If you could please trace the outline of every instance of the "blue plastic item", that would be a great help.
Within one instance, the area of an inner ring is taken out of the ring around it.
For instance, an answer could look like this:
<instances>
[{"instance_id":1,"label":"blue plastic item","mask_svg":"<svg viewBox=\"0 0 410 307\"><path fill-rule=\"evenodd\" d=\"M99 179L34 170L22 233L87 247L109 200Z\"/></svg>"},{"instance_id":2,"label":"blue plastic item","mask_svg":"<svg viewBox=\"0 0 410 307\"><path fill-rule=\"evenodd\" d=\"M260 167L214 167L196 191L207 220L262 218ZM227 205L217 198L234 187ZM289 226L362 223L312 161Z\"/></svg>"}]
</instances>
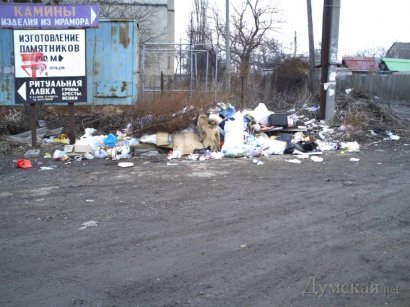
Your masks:
<instances>
[{"instance_id":1,"label":"blue plastic item","mask_svg":"<svg viewBox=\"0 0 410 307\"><path fill-rule=\"evenodd\" d=\"M103 143L104 141L104 145L105 145L112 148L113 146L114 148L117 143L117 137L111 133L106 137L105 136Z\"/></svg>"},{"instance_id":2,"label":"blue plastic item","mask_svg":"<svg viewBox=\"0 0 410 307\"><path fill-rule=\"evenodd\" d=\"M229 106L226 109L222 110L219 114L224 118L229 118L235 114L236 112L235 108L233 106Z\"/></svg>"}]
</instances>

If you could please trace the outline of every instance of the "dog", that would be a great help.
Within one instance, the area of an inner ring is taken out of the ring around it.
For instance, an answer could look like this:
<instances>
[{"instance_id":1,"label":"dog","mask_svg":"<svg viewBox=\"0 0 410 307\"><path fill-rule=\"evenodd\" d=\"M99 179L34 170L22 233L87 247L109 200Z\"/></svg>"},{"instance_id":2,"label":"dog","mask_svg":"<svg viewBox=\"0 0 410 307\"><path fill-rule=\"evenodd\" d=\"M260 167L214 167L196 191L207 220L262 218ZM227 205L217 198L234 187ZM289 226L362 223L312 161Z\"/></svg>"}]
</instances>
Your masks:
<instances>
[{"instance_id":1,"label":"dog","mask_svg":"<svg viewBox=\"0 0 410 307\"><path fill-rule=\"evenodd\" d=\"M205 147L215 152L220 151L221 147L220 146L220 135L218 126L220 121L214 116L209 117L204 114L200 114L197 120L197 125L201 141L202 141Z\"/></svg>"}]
</instances>

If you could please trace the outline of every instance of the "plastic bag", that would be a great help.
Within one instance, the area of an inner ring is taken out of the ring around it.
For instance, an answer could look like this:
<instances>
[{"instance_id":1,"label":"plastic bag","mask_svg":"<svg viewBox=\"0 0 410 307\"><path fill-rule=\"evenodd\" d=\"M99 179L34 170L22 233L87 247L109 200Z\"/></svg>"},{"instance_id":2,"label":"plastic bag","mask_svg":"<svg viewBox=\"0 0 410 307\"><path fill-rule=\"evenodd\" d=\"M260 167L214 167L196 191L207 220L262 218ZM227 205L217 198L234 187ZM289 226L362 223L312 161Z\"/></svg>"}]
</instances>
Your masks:
<instances>
[{"instance_id":1,"label":"plastic bag","mask_svg":"<svg viewBox=\"0 0 410 307\"><path fill-rule=\"evenodd\" d=\"M241 121L242 120L235 119L237 120L230 121L226 121L224 129L225 130L224 143L223 148L222 146L222 151L232 148L242 148L244 143L244 134L243 125Z\"/></svg>"},{"instance_id":2,"label":"plastic bag","mask_svg":"<svg viewBox=\"0 0 410 307\"><path fill-rule=\"evenodd\" d=\"M144 135L138 140L142 143L147 143L156 144L157 142L157 138L156 134L152 134L150 135Z\"/></svg>"},{"instance_id":3,"label":"plastic bag","mask_svg":"<svg viewBox=\"0 0 410 307\"><path fill-rule=\"evenodd\" d=\"M168 153L168 157L166 157L170 160L175 159L180 159L182 156L181 152L177 151L172 151L172 150Z\"/></svg>"},{"instance_id":4,"label":"plastic bag","mask_svg":"<svg viewBox=\"0 0 410 307\"><path fill-rule=\"evenodd\" d=\"M353 141L355 142L349 142L341 143L341 148L349 152L356 152L360 151L360 145L356 142L358 141Z\"/></svg>"},{"instance_id":5,"label":"plastic bag","mask_svg":"<svg viewBox=\"0 0 410 307\"><path fill-rule=\"evenodd\" d=\"M31 168L32 166L31 162L30 160L22 159L21 160L17 160L16 167L19 168L25 169L27 168Z\"/></svg>"},{"instance_id":6,"label":"plastic bag","mask_svg":"<svg viewBox=\"0 0 410 307\"><path fill-rule=\"evenodd\" d=\"M127 140L124 140L120 148L120 157L121 159L125 159L130 158L130 148L129 144Z\"/></svg>"},{"instance_id":7,"label":"plastic bag","mask_svg":"<svg viewBox=\"0 0 410 307\"><path fill-rule=\"evenodd\" d=\"M399 140L400 138L400 136L396 135L394 135L391 131L387 131L388 139L389 140Z\"/></svg>"},{"instance_id":8,"label":"plastic bag","mask_svg":"<svg viewBox=\"0 0 410 307\"><path fill-rule=\"evenodd\" d=\"M81 142L84 141L89 145L92 151L93 152L94 152L99 149L99 148L104 146L104 140L106 137L105 135L102 135L98 136L91 136L82 140L81 141Z\"/></svg>"},{"instance_id":9,"label":"plastic bag","mask_svg":"<svg viewBox=\"0 0 410 307\"><path fill-rule=\"evenodd\" d=\"M139 144L139 140L135 138L130 138L132 139L128 140L129 146L137 145Z\"/></svg>"},{"instance_id":10,"label":"plastic bag","mask_svg":"<svg viewBox=\"0 0 410 307\"><path fill-rule=\"evenodd\" d=\"M107 157L107 153L104 149L100 148L98 148L94 153L94 157L97 158L103 158Z\"/></svg>"},{"instance_id":11,"label":"plastic bag","mask_svg":"<svg viewBox=\"0 0 410 307\"><path fill-rule=\"evenodd\" d=\"M93 128L85 128L85 130L84 135L79 138L82 139L92 136L92 134L93 134L97 131Z\"/></svg>"},{"instance_id":12,"label":"plastic bag","mask_svg":"<svg viewBox=\"0 0 410 307\"><path fill-rule=\"evenodd\" d=\"M236 113L236 111L234 107L230 107L226 109L221 112L220 111L220 115L224 117L225 118L229 118Z\"/></svg>"},{"instance_id":13,"label":"plastic bag","mask_svg":"<svg viewBox=\"0 0 410 307\"><path fill-rule=\"evenodd\" d=\"M274 112L269 111L264 103L259 103L258 105L251 113L256 122L266 126L268 125L268 117Z\"/></svg>"},{"instance_id":14,"label":"plastic bag","mask_svg":"<svg viewBox=\"0 0 410 307\"><path fill-rule=\"evenodd\" d=\"M84 158L88 160L90 160L94 159L94 156L90 153L84 153Z\"/></svg>"},{"instance_id":15,"label":"plastic bag","mask_svg":"<svg viewBox=\"0 0 410 307\"><path fill-rule=\"evenodd\" d=\"M255 148L250 148L245 151L247 157L259 157L261 156L263 151L262 147L253 147Z\"/></svg>"},{"instance_id":16,"label":"plastic bag","mask_svg":"<svg viewBox=\"0 0 410 307\"><path fill-rule=\"evenodd\" d=\"M111 133L106 137L104 139L104 145L105 145L112 148L113 146L114 148L117 143L117 137Z\"/></svg>"},{"instance_id":17,"label":"plastic bag","mask_svg":"<svg viewBox=\"0 0 410 307\"><path fill-rule=\"evenodd\" d=\"M59 150L55 150L55 152L53 154L53 159L56 160L64 160L62 161L68 160L68 158L67 154L63 151Z\"/></svg>"},{"instance_id":18,"label":"plastic bag","mask_svg":"<svg viewBox=\"0 0 410 307\"><path fill-rule=\"evenodd\" d=\"M269 155L283 155L285 151L287 146L287 143L288 142L276 140L270 139L266 142L267 147L268 146L265 150L265 152Z\"/></svg>"},{"instance_id":19,"label":"plastic bag","mask_svg":"<svg viewBox=\"0 0 410 307\"><path fill-rule=\"evenodd\" d=\"M243 147L230 147L223 150L222 151L224 157L229 158L237 158L244 157L245 155L245 151Z\"/></svg>"},{"instance_id":20,"label":"plastic bag","mask_svg":"<svg viewBox=\"0 0 410 307\"><path fill-rule=\"evenodd\" d=\"M52 139L52 143L58 143L65 144L69 144L69 139L68 141L67 135L63 134L61 134L57 137L55 137Z\"/></svg>"}]
</instances>

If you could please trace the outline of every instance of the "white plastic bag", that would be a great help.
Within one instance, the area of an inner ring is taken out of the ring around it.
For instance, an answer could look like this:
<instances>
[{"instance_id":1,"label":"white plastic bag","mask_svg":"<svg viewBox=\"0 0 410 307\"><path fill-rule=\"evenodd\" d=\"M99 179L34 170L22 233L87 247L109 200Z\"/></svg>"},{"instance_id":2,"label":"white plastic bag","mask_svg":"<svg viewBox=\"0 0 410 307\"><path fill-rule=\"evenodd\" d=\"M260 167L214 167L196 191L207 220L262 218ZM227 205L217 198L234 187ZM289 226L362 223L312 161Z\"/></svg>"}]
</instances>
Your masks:
<instances>
[{"instance_id":1,"label":"white plastic bag","mask_svg":"<svg viewBox=\"0 0 410 307\"><path fill-rule=\"evenodd\" d=\"M351 142L341 143L341 148L349 152L356 152L360 151L360 145L355 141L353 142Z\"/></svg>"},{"instance_id":2,"label":"white plastic bag","mask_svg":"<svg viewBox=\"0 0 410 307\"><path fill-rule=\"evenodd\" d=\"M91 134L93 134L97 131L93 128L85 128L85 132L83 136L80 137L80 139L88 138L89 137L93 135Z\"/></svg>"},{"instance_id":3,"label":"white plastic bag","mask_svg":"<svg viewBox=\"0 0 410 307\"><path fill-rule=\"evenodd\" d=\"M265 152L269 155L283 155L286 149L287 145L288 144L284 141L282 141L270 139L267 142L268 147L265 150Z\"/></svg>"},{"instance_id":4,"label":"white plastic bag","mask_svg":"<svg viewBox=\"0 0 410 307\"><path fill-rule=\"evenodd\" d=\"M55 150L55 152L53 154L53 159L56 160L61 160L65 158L67 156L65 152L60 150Z\"/></svg>"},{"instance_id":5,"label":"white plastic bag","mask_svg":"<svg viewBox=\"0 0 410 307\"><path fill-rule=\"evenodd\" d=\"M268 126L268 117L274 112L269 111L264 103L259 103L257 107L250 113L254 118L256 122L266 126Z\"/></svg>"},{"instance_id":6,"label":"white plastic bag","mask_svg":"<svg viewBox=\"0 0 410 307\"><path fill-rule=\"evenodd\" d=\"M156 144L157 142L157 138L156 134L147 135L149 134L145 135L144 135L138 140L142 143L147 143Z\"/></svg>"},{"instance_id":7,"label":"white plastic bag","mask_svg":"<svg viewBox=\"0 0 410 307\"><path fill-rule=\"evenodd\" d=\"M225 133L224 140L224 144L222 148L222 151L232 148L242 148L244 143L244 133L242 121L239 119L237 119L232 121L230 120L226 121L224 129Z\"/></svg>"},{"instance_id":8,"label":"white plastic bag","mask_svg":"<svg viewBox=\"0 0 410 307\"><path fill-rule=\"evenodd\" d=\"M224 157L229 158L237 158L244 157L245 155L245 151L243 147L244 146L239 147L229 147L221 150Z\"/></svg>"},{"instance_id":9,"label":"white plastic bag","mask_svg":"<svg viewBox=\"0 0 410 307\"><path fill-rule=\"evenodd\" d=\"M107 153L104 149L100 148L97 148L94 153L94 157L97 158L105 158L107 157Z\"/></svg>"},{"instance_id":10,"label":"white plastic bag","mask_svg":"<svg viewBox=\"0 0 410 307\"><path fill-rule=\"evenodd\" d=\"M94 156L90 153L84 153L84 158L88 160L90 160L94 159Z\"/></svg>"},{"instance_id":11,"label":"white plastic bag","mask_svg":"<svg viewBox=\"0 0 410 307\"><path fill-rule=\"evenodd\" d=\"M176 150L174 151L173 151L169 153L167 158L170 160L175 159L180 159L182 156L181 152Z\"/></svg>"}]
</instances>

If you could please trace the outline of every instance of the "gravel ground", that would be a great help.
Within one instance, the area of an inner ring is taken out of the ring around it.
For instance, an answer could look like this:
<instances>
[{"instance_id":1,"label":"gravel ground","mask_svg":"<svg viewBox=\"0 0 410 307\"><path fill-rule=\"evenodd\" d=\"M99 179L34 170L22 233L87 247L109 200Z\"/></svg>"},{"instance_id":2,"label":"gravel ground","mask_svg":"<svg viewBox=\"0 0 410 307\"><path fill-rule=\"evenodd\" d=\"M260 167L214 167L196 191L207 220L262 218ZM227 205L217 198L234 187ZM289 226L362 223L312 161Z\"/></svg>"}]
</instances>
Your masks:
<instances>
[{"instance_id":1,"label":"gravel ground","mask_svg":"<svg viewBox=\"0 0 410 307\"><path fill-rule=\"evenodd\" d=\"M227 159L198 162L183 160L168 161L165 156L139 157L129 160L135 164L130 168L119 168L116 161L96 160L66 163L42 158L32 159L33 169L15 169L14 155L0 161L0 256L0 306L410 306L410 208L409 145L385 142L354 153L333 152L325 154L323 164L304 159L300 165L286 162L292 156L273 156L259 159L265 164L258 166L249 159ZM359 162L348 161L351 157L360 158ZM44 165L52 169L41 170Z\"/></svg>"}]
</instances>

